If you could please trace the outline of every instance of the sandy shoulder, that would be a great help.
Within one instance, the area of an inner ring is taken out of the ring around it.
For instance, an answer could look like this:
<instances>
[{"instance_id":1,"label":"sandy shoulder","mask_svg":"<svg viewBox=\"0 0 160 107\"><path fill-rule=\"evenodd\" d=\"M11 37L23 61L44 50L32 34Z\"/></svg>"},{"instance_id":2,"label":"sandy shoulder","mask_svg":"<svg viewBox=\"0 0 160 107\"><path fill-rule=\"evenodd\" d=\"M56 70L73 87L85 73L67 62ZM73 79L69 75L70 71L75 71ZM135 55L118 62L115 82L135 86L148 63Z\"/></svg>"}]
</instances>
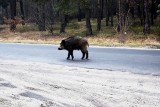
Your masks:
<instances>
[{"instance_id":1,"label":"sandy shoulder","mask_svg":"<svg viewBox=\"0 0 160 107\"><path fill-rule=\"evenodd\" d=\"M30 62L26 62L10 60L4 60L0 59L0 107L160 107L160 77L156 76L134 74L126 72L112 71L91 69L72 67L42 63Z\"/></svg>"}]
</instances>

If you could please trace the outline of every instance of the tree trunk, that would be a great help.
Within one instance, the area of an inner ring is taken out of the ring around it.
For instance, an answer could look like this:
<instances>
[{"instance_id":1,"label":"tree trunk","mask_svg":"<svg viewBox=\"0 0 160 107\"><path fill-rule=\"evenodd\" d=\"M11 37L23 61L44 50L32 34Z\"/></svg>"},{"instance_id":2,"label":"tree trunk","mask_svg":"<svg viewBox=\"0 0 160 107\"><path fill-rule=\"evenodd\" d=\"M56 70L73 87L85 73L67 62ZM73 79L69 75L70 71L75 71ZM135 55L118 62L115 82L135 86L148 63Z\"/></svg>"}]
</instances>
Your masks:
<instances>
[{"instance_id":1,"label":"tree trunk","mask_svg":"<svg viewBox=\"0 0 160 107\"><path fill-rule=\"evenodd\" d=\"M150 30L149 21L148 8L149 8L148 5L148 0L144 0L144 35L149 34Z\"/></svg>"},{"instance_id":2,"label":"tree trunk","mask_svg":"<svg viewBox=\"0 0 160 107\"><path fill-rule=\"evenodd\" d=\"M9 18L8 13L8 8L6 6L5 11L5 17L8 19Z\"/></svg>"},{"instance_id":3,"label":"tree trunk","mask_svg":"<svg viewBox=\"0 0 160 107\"><path fill-rule=\"evenodd\" d=\"M60 33L65 33L66 21L66 15L62 15L61 18L61 22Z\"/></svg>"},{"instance_id":4,"label":"tree trunk","mask_svg":"<svg viewBox=\"0 0 160 107\"><path fill-rule=\"evenodd\" d=\"M141 24L142 26L143 24L143 20L144 22L143 18L144 14L143 10L144 12L144 6L142 5L144 5L143 1L145 0L143 0L139 3L138 8L138 16L140 20Z\"/></svg>"},{"instance_id":5,"label":"tree trunk","mask_svg":"<svg viewBox=\"0 0 160 107\"><path fill-rule=\"evenodd\" d=\"M49 27L48 25L50 33L53 34L54 26L55 17L54 14L54 9L53 11L54 6L52 5L54 5L54 1L52 0L50 0L48 4L47 5L48 8L46 9L50 11L49 12L47 15L48 15L47 18L49 23Z\"/></svg>"},{"instance_id":6,"label":"tree trunk","mask_svg":"<svg viewBox=\"0 0 160 107\"><path fill-rule=\"evenodd\" d=\"M15 20L16 14L16 0L10 0L10 4L11 18L13 20ZM15 23L11 23L10 27L10 31L15 31L16 27Z\"/></svg>"},{"instance_id":7,"label":"tree trunk","mask_svg":"<svg viewBox=\"0 0 160 107\"><path fill-rule=\"evenodd\" d=\"M155 6L155 2L154 4L155 0L152 0L151 7L151 25L155 24L154 23L155 9L156 11Z\"/></svg>"},{"instance_id":8,"label":"tree trunk","mask_svg":"<svg viewBox=\"0 0 160 107\"><path fill-rule=\"evenodd\" d=\"M24 1L23 0L24 6L24 10L25 16L24 14L26 20L27 19L29 18L29 11L30 7L29 2L28 0Z\"/></svg>"},{"instance_id":9,"label":"tree trunk","mask_svg":"<svg viewBox=\"0 0 160 107\"><path fill-rule=\"evenodd\" d=\"M19 0L21 12L21 18L24 20L25 20L24 11L23 6L23 4L22 0ZM22 25L25 25L24 21L23 21Z\"/></svg>"},{"instance_id":10,"label":"tree trunk","mask_svg":"<svg viewBox=\"0 0 160 107\"><path fill-rule=\"evenodd\" d=\"M106 14L106 26L110 25L109 24L109 0L107 0L105 1L106 5L106 10L105 8Z\"/></svg>"},{"instance_id":11,"label":"tree trunk","mask_svg":"<svg viewBox=\"0 0 160 107\"><path fill-rule=\"evenodd\" d=\"M49 8L50 6L50 17L51 23L54 23L54 16L55 18L54 13L54 9L53 11L54 5L54 0L52 0L49 2L50 4Z\"/></svg>"},{"instance_id":12,"label":"tree trunk","mask_svg":"<svg viewBox=\"0 0 160 107\"><path fill-rule=\"evenodd\" d=\"M113 26L113 0L111 0L110 10L111 22L111 26Z\"/></svg>"},{"instance_id":13,"label":"tree trunk","mask_svg":"<svg viewBox=\"0 0 160 107\"><path fill-rule=\"evenodd\" d=\"M103 12L104 4L104 0L100 0L101 12L101 20L103 20Z\"/></svg>"},{"instance_id":14,"label":"tree trunk","mask_svg":"<svg viewBox=\"0 0 160 107\"><path fill-rule=\"evenodd\" d=\"M135 20L134 9L134 7L131 8L131 13L133 20Z\"/></svg>"},{"instance_id":15,"label":"tree trunk","mask_svg":"<svg viewBox=\"0 0 160 107\"><path fill-rule=\"evenodd\" d=\"M46 18L45 20L45 5L44 4L40 6L39 17L38 28L39 26L39 31L46 31L46 27L45 22Z\"/></svg>"},{"instance_id":16,"label":"tree trunk","mask_svg":"<svg viewBox=\"0 0 160 107\"><path fill-rule=\"evenodd\" d=\"M91 15L90 10L89 8L86 8L85 12L86 22L86 35L92 35L92 30L90 20L90 13Z\"/></svg>"},{"instance_id":17,"label":"tree trunk","mask_svg":"<svg viewBox=\"0 0 160 107\"><path fill-rule=\"evenodd\" d=\"M3 9L0 5L0 24L3 24L3 17L2 19L3 15Z\"/></svg>"},{"instance_id":18,"label":"tree trunk","mask_svg":"<svg viewBox=\"0 0 160 107\"><path fill-rule=\"evenodd\" d=\"M101 4L102 0L97 0L97 31L100 31L101 29L101 15L102 9L101 11L101 6L102 2Z\"/></svg>"},{"instance_id":19,"label":"tree trunk","mask_svg":"<svg viewBox=\"0 0 160 107\"><path fill-rule=\"evenodd\" d=\"M120 32L121 30L122 23L121 25L122 22L121 15L121 0L119 0L118 3L118 23L117 32Z\"/></svg>"},{"instance_id":20,"label":"tree trunk","mask_svg":"<svg viewBox=\"0 0 160 107\"><path fill-rule=\"evenodd\" d=\"M80 0L78 0L77 4L78 8L78 13L77 18L78 16L78 21L80 22L82 18L82 15L80 5Z\"/></svg>"}]
</instances>

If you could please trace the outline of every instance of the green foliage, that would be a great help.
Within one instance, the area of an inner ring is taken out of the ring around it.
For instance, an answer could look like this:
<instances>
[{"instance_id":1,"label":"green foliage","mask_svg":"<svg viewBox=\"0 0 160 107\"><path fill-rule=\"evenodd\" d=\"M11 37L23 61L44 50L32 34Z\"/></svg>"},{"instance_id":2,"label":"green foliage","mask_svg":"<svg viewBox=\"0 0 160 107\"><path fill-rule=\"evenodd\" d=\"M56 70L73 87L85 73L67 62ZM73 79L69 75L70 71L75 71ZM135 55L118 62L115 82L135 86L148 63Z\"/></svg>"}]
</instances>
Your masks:
<instances>
[{"instance_id":1,"label":"green foliage","mask_svg":"<svg viewBox=\"0 0 160 107\"><path fill-rule=\"evenodd\" d=\"M55 10L61 13L62 14L69 15L73 14L77 12L77 0L59 0L56 6L55 5ZM91 5L90 4L91 0L80 0L80 5L82 10L83 9L90 8Z\"/></svg>"},{"instance_id":2,"label":"green foliage","mask_svg":"<svg viewBox=\"0 0 160 107\"><path fill-rule=\"evenodd\" d=\"M59 0L55 7L55 10L62 14L68 15L72 15L70 14L76 13L76 3L75 2L77 1L73 0Z\"/></svg>"},{"instance_id":3,"label":"green foliage","mask_svg":"<svg viewBox=\"0 0 160 107\"><path fill-rule=\"evenodd\" d=\"M80 3L81 7L86 9L87 8L92 8L90 6L91 0L80 0Z\"/></svg>"}]
</instances>

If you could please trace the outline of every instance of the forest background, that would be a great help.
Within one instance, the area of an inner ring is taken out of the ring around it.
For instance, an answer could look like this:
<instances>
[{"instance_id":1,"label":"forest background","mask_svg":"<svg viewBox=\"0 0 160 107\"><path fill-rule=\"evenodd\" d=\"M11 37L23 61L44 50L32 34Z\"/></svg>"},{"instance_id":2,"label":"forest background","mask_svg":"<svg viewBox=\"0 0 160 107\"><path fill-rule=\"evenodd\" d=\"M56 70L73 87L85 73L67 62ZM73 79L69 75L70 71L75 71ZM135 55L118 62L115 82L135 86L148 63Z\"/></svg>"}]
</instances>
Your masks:
<instances>
[{"instance_id":1,"label":"forest background","mask_svg":"<svg viewBox=\"0 0 160 107\"><path fill-rule=\"evenodd\" d=\"M147 46L156 48L160 48L160 0L0 0L0 42L7 42L40 43L59 44L62 38L65 38L69 36L81 36L87 38L91 45L112 46L130 46L134 47L141 46Z\"/></svg>"}]
</instances>

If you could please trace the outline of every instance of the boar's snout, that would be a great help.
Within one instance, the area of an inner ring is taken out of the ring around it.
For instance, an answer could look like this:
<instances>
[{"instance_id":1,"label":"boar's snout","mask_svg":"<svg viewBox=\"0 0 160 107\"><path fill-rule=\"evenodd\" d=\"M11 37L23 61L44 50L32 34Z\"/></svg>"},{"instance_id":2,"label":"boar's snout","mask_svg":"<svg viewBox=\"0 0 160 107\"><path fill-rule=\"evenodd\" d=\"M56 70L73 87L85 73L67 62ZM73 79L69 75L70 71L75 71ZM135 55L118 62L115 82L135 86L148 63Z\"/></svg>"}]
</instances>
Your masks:
<instances>
[{"instance_id":1,"label":"boar's snout","mask_svg":"<svg viewBox=\"0 0 160 107\"><path fill-rule=\"evenodd\" d=\"M60 48L59 46L58 50L62 50L61 46Z\"/></svg>"}]
</instances>

